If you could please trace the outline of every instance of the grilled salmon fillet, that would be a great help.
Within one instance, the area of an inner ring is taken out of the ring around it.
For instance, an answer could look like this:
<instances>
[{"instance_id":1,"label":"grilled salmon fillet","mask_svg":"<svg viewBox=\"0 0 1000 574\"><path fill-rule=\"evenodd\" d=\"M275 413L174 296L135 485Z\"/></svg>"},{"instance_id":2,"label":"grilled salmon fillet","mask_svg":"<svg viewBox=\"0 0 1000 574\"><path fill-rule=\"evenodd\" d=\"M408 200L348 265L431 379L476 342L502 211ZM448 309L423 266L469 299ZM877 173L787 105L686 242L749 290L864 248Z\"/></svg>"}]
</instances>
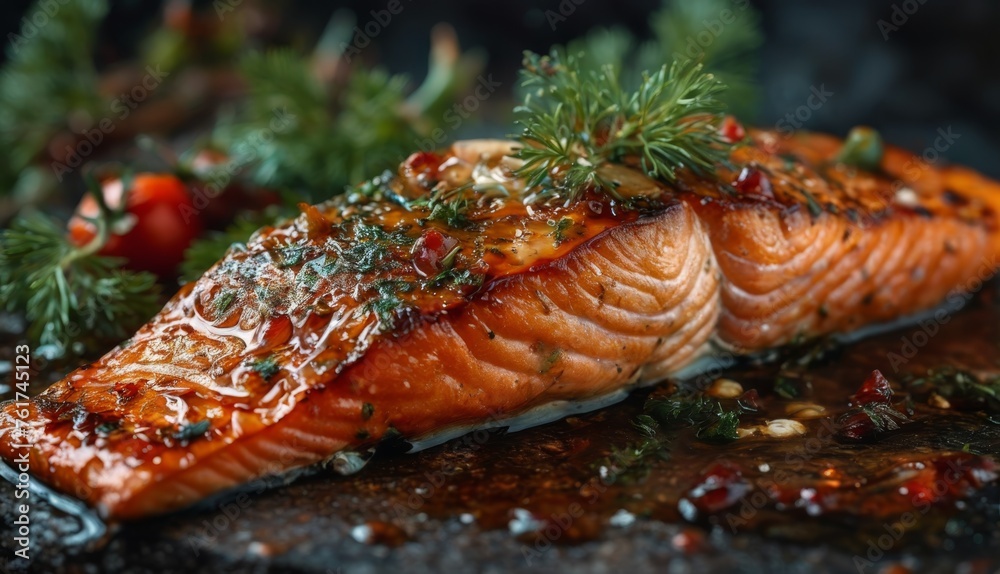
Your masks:
<instances>
[{"instance_id":1,"label":"grilled salmon fillet","mask_svg":"<svg viewBox=\"0 0 1000 574\"><path fill-rule=\"evenodd\" d=\"M264 475L278 474L336 457L344 466L389 435L416 440L539 413L550 418L560 405L597 404L632 387L675 375L711 353L748 354L799 340L907 316L934 306L955 291L973 289L998 266L1000 185L966 169L930 167L903 150L888 148L876 173L835 162L843 142L824 135L755 132L712 180L681 173L676 185L665 185L626 165L604 165L601 176L615 185L614 193L585 188L568 197L527 188L515 176L511 141L460 141L443 154L415 153L395 173L384 174L325 204L303 207L296 219L260 230L246 245L236 246L197 282L185 285L150 323L95 363L81 367L28 403L5 403L0 411L0 453L9 462L28 449L32 473L54 488L86 501L107 518L128 519L170 511Z\"/></svg>"}]
</instances>

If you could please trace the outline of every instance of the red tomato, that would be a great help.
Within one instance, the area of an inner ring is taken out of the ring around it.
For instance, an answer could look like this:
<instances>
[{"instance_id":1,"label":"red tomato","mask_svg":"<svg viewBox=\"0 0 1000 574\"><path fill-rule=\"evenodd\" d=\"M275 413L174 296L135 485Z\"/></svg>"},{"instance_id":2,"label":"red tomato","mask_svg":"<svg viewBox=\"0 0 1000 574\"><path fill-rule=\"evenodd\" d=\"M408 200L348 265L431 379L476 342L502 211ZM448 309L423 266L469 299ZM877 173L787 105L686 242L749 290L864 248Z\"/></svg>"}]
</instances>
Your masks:
<instances>
[{"instance_id":1,"label":"red tomato","mask_svg":"<svg viewBox=\"0 0 1000 574\"><path fill-rule=\"evenodd\" d=\"M732 116L726 116L720 128L721 135L731 143L736 143L743 140L746 136L746 132L743 126Z\"/></svg>"},{"instance_id":2,"label":"red tomato","mask_svg":"<svg viewBox=\"0 0 1000 574\"><path fill-rule=\"evenodd\" d=\"M113 226L108 242L99 252L103 255L121 257L127 259L126 268L149 271L164 277L171 275L183 259L185 250L203 229L198 211L194 208L186 185L174 175L143 173L133 177L133 188L129 194L124 217ZM100 209L92 196L86 195L69 223L69 238L77 245L85 245L96 236L96 226L82 217L96 217ZM104 183L102 189L105 200L111 209L119 209L124 185L119 178Z\"/></svg>"}]
</instances>

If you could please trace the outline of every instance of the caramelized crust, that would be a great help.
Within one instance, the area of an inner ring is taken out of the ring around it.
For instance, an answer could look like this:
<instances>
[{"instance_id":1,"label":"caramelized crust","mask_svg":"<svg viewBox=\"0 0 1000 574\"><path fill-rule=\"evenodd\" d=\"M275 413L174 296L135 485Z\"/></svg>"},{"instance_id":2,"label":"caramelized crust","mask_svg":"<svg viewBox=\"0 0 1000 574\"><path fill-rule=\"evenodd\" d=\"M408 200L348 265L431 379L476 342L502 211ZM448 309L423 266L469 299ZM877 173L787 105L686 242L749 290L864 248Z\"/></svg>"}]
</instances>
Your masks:
<instances>
[{"instance_id":1,"label":"caramelized crust","mask_svg":"<svg viewBox=\"0 0 1000 574\"><path fill-rule=\"evenodd\" d=\"M759 131L714 181L683 174L671 189L626 166L603 166L603 177L617 184L615 199L598 190L577 190L575 197L522 189L508 142L461 142L444 155L415 154L400 168L323 205L305 206L297 219L261 230L244 248L235 248L198 282L185 286L147 326L102 359L72 373L31 402L23 414L10 402L0 410L0 453L10 461L29 443L32 470L46 482L94 505L107 517L128 518L168 511L252 479L322 461L345 449L367 449L393 430L413 439L465 426L483 425L561 401L591 400L672 375L719 345L743 353L904 316L937 304L952 291L971 289L995 269L1000 240L994 222L1000 187L967 169L927 167L900 150L888 149L878 174L863 172L833 161L841 145L834 137L806 134L785 138ZM466 206L430 201L431 190ZM26 437L15 432L15 419L28 420Z\"/></svg>"}]
</instances>

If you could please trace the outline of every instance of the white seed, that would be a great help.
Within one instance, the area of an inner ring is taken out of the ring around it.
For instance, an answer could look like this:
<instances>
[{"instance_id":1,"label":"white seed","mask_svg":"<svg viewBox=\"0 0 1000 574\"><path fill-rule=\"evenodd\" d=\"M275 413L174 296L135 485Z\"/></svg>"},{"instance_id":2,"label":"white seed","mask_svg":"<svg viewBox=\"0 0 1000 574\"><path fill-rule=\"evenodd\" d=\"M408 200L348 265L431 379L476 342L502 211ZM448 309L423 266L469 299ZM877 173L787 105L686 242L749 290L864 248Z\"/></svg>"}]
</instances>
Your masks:
<instances>
[{"instance_id":1,"label":"white seed","mask_svg":"<svg viewBox=\"0 0 1000 574\"><path fill-rule=\"evenodd\" d=\"M777 419L769 421L765 430L766 434L772 437L779 438L783 438L805 434L806 430L805 426L801 423L797 421L789 419Z\"/></svg>"},{"instance_id":2,"label":"white seed","mask_svg":"<svg viewBox=\"0 0 1000 574\"><path fill-rule=\"evenodd\" d=\"M731 379L721 378L714 381L708 390L708 394L717 398L730 399L739 397L744 394L744 389L740 383Z\"/></svg>"},{"instance_id":3,"label":"white seed","mask_svg":"<svg viewBox=\"0 0 1000 574\"><path fill-rule=\"evenodd\" d=\"M951 408L950 402L946 399L937 393L933 393L928 400L928 404L933 407L940 409L947 409Z\"/></svg>"},{"instance_id":4,"label":"white seed","mask_svg":"<svg viewBox=\"0 0 1000 574\"><path fill-rule=\"evenodd\" d=\"M786 414L797 419L808 419L819 418L825 415L826 408L817 404L805 402L792 402L785 407Z\"/></svg>"},{"instance_id":5,"label":"white seed","mask_svg":"<svg viewBox=\"0 0 1000 574\"><path fill-rule=\"evenodd\" d=\"M912 188L907 187L903 187L896 191L895 198L896 202L902 205L912 207L917 207L920 203L918 195Z\"/></svg>"}]
</instances>

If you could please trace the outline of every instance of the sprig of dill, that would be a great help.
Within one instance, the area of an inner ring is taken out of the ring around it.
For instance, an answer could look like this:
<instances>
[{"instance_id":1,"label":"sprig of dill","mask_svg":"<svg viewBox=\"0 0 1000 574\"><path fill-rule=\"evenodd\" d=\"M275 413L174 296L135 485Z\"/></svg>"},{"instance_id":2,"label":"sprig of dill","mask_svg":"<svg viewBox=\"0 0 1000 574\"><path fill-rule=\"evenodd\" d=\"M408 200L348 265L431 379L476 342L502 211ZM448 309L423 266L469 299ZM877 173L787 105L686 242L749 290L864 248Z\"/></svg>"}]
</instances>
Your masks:
<instances>
[{"instance_id":1,"label":"sprig of dill","mask_svg":"<svg viewBox=\"0 0 1000 574\"><path fill-rule=\"evenodd\" d=\"M159 291L153 274L120 270L123 260L95 255L107 237L103 230L90 244L78 248L67 240L64 228L51 219L38 213L27 213L19 216L0 236L0 308L13 312L23 312L29 324L28 335L32 341L42 345L49 356L77 355L110 342L116 342L128 336L158 309ZM110 218L105 208L97 225L105 231Z\"/></svg>"},{"instance_id":2,"label":"sprig of dill","mask_svg":"<svg viewBox=\"0 0 1000 574\"><path fill-rule=\"evenodd\" d=\"M581 69L598 70L607 64L621 70L621 80L627 89L633 89L641 82L643 70L656 69L664 62L700 63L729 88L719 97L726 105L729 112L745 120L752 120L760 93L756 79L759 67L759 49L763 41L759 14L749 3L742 0L665 0L660 10L652 14L649 20L653 38L640 44L633 34L621 27L597 28L559 49L561 55L577 55Z\"/></svg>"},{"instance_id":3,"label":"sprig of dill","mask_svg":"<svg viewBox=\"0 0 1000 574\"><path fill-rule=\"evenodd\" d=\"M644 73L639 87L633 91L622 89L618 70L612 65L605 65L599 71L580 70L575 57L567 55L565 60L555 51L547 57L526 51L521 84L529 89L522 104L516 108L517 123L522 126L521 140L524 145L517 156L525 162L519 171L530 187L544 185L572 199L588 186L595 186L615 196L614 183L603 179L599 172L600 165L610 162L636 161L649 176L666 181L674 181L678 170L683 168L710 177L717 165L727 161L732 144L720 134L718 127L724 107L718 96L725 88L713 75L703 72L701 65L675 62L652 73Z\"/></svg>"}]
</instances>

